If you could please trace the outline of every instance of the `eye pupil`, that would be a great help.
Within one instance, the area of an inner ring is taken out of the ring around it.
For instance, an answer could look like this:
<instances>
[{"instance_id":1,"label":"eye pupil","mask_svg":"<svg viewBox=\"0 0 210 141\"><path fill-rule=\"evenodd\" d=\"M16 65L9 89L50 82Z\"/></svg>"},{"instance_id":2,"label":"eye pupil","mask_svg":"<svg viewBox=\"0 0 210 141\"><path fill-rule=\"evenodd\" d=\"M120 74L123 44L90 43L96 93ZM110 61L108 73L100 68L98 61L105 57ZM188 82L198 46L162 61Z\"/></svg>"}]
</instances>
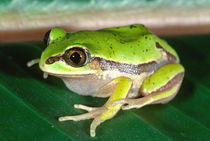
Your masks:
<instances>
[{"instance_id":1,"label":"eye pupil","mask_svg":"<svg viewBox=\"0 0 210 141\"><path fill-rule=\"evenodd\" d=\"M70 58L72 61L73 62L76 64L79 64L81 60L81 57L79 53L78 52L74 52L70 57Z\"/></svg>"},{"instance_id":2,"label":"eye pupil","mask_svg":"<svg viewBox=\"0 0 210 141\"><path fill-rule=\"evenodd\" d=\"M69 65L75 67L80 67L85 65L89 60L89 55L87 51L80 47L73 47L65 51L64 58L65 62Z\"/></svg>"}]
</instances>

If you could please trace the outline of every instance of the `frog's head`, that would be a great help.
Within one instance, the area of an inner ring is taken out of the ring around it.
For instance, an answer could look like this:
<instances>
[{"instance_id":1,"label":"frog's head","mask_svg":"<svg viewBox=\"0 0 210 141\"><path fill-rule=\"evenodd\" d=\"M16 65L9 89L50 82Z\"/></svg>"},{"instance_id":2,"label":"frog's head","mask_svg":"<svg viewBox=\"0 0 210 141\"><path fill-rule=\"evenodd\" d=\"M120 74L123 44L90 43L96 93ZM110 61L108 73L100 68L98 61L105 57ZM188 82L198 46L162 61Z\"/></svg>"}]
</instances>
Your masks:
<instances>
[{"instance_id":1,"label":"frog's head","mask_svg":"<svg viewBox=\"0 0 210 141\"><path fill-rule=\"evenodd\" d=\"M88 45L83 44L84 42L89 43L86 41L84 41L84 38L83 33L81 36L78 32L72 33L67 33L62 29L57 27L52 29L45 34L44 41L47 47L46 48L42 54L41 57L39 65L42 71L46 72L50 74L63 77L67 77L80 75L87 74L95 74L95 73L100 71L99 65L97 61L91 61L91 53L93 53Z\"/></svg>"}]
</instances>

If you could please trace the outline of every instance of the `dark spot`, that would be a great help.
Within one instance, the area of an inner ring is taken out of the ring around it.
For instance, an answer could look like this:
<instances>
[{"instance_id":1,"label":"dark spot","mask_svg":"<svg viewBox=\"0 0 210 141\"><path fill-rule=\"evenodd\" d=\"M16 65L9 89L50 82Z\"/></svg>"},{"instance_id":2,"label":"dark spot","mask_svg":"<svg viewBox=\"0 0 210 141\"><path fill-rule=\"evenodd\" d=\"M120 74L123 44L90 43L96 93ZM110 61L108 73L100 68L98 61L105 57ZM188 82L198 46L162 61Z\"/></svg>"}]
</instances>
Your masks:
<instances>
[{"instance_id":1,"label":"dark spot","mask_svg":"<svg viewBox=\"0 0 210 141\"><path fill-rule=\"evenodd\" d=\"M155 85L154 81L152 84L153 85Z\"/></svg>"},{"instance_id":2,"label":"dark spot","mask_svg":"<svg viewBox=\"0 0 210 141\"><path fill-rule=\"evenodd\" d=\"M156 47L160 49L164 49L163 48L157 41L156 43Z\"/></svg>"},{"instance_id":3,"label":"dark spot","mask_svg":"<svg viewBox=\"0 0 210 141\"><path fill-rule=\"evenodd\" d=\"M151 40L151 38L148 39Z\"/></svg>"},{"instance_id":4,"label":"dark spot","mask_svg":"<svg viewBox=\"0 0 210 141\"><path fill-rule=\"evenodd\" d=\"M149 37L145 36L145 40L146 39Z\"/></svg>"},{"instance_id":5,"label":"dark spot","mask_svg":"<svg viewBox=\"0 0 210 141\"><path fill-rule=\"evenodd\" d=\"M111 44L110 49L113 49Z\"/></svg>"},{"instance_id":6,"label":"dark spot","mask_svg":"<svg viewBox=\"0 0 210 141\"><path fill-rule=\"evenodd\" d=\"M146 49L146 52L148 52L148 49Z\"/></svg>"},{"instance_id":7,"label":"dark spot","mask_svg":"<svg viewBox=\"0 0 210 141\"><path fill-rule=\"evenodd\" d=\"M58 37L61 38L61 36Z\"/></svg>"},{"instance_id":8,"label":"dark spot","mask_svg":"<svg viewBox=\"0 0 210 141\"><path fill-rule=\"evenodd\" d=\"M134 25L130 25L130 29L135 28L137 27Z\"/></svg>"},{"instance_id":9,"label":"dark spot","mask_svg":"<svg viewBox=\"0 0 210 141\"><path fill-rule=\"evenodd\" d=\"M58 41L58 38L56 38L56 41Z\"/></svg>"},{"instance_id":10,"label":"dark spot","mask_svg":"<svg viewBox=\"0 0 210 141\"><path fill-rule=\"evenodd\" d=\"M69 36L67 36L66 39L69 39Z\"/></svg>"},{"instance_id":11,"label":"dark spot","mask_svg":"<svg viewBox=\"0 0 210 141\"><path fill-rule=\"evenodd\" d=\"M114 36L118 36L114 33L113 34Z\"/></svg>"}]
</instances>

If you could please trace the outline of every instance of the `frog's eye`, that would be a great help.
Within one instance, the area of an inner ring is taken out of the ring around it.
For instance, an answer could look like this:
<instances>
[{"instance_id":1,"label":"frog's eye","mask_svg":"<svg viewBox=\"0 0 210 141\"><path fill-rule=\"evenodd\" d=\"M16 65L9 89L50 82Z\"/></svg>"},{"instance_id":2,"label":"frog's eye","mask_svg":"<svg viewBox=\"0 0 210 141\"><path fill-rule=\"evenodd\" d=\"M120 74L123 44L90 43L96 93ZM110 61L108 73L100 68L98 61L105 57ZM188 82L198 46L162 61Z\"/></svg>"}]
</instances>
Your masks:
<instances>
[{"instance_id":1,"label":"frog's eye","mask_svg":"<svg viewBox=\"0 0 210 141\"><path fill-rule=\"evenodd\" d=\"M49 31L45 33L44 38L43 40L46 47L49 45L50 39L49 37L50 35L51 30L49 30Z\"/></svg>"},{"instance_id":2,"label":"frog's eye","mask_svg":"<svg viewBox=\"0 0 210 141\"><path fill-rule=\"evenodd\" d=\"M72 48L71 48L65 51L64 58L65 62L70 65L74 67L79 67L83 66L88 63L89 59L89 55L87 51L85 49L78 47L74 47Z\"/></svg>"}]
</instances>

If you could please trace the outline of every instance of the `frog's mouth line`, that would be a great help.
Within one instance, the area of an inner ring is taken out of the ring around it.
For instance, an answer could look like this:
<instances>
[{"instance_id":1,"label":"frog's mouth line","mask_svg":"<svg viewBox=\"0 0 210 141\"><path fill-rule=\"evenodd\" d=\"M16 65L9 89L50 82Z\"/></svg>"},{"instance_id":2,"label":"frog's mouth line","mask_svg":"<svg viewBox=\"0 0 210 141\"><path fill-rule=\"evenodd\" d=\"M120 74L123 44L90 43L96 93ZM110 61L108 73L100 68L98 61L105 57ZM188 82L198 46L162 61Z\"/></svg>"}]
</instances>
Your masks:
<instances>
[{"instance_id":1,"label":"frog's mouth line","mask_svg":"<svg viewBox=\"0 0 210 141\"><path fill-rule=\"evenodd\" d=\"M72 74L74 75L68 74L58 74L48 73L48 74L53 76L60 77L60 78L63 77L68 78L66 77L71 78L79 78L84 77L89 74L77 74L79 75Z\"/></svg>"},{"instance_id":2,"label":"frog's mouth line","mask_svg":"<svg viewBox=\"0 0 210 141\"><path fill-rule=\"evenodd\" d=\"M82 74L77 72L77 74L73 74L67 73L60 74L51 72L46 69L42 67L39 68L45 73L49 75L55 76L58 77L73 78L77 78L81 77L79 78L88 76L93 75L97 75L93 72L85 73Z\"/></svg>"}]
</instances>

